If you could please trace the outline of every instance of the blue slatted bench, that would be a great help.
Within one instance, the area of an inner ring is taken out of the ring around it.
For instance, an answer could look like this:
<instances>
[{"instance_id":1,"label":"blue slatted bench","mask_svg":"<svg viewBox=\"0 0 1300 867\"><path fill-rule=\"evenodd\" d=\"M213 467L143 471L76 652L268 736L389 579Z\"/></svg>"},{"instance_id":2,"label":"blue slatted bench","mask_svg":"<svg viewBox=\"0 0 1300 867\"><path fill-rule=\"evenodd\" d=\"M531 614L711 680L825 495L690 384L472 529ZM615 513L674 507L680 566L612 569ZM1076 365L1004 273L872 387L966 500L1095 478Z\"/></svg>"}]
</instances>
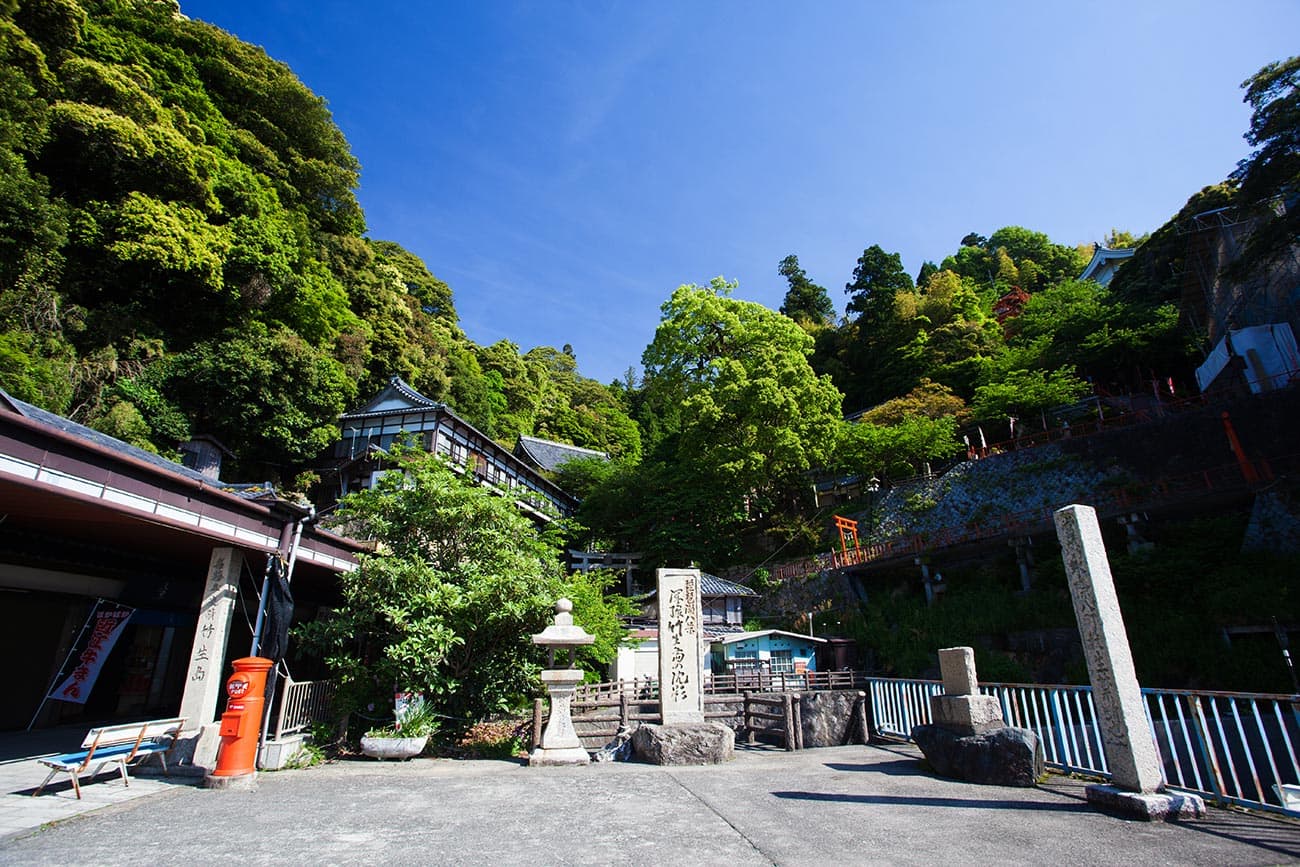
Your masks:
<instances>
[{"instance_id":1,"label":"blue slatted bench","mask_svg":"<svg viewBox=\"0 0 1300 867\"><path fill-rule=\"evenodd\" d=\"M43 783L33 792L33 796L39 795L50 781L59 773L69 773L77 799L81 798L80 777L91 764L97 765L90 777L97 776L107 764L117 764L125 785L129 786L127 766L151 755L158 754L166 774L166 756L185 722L185 718L172 718L90 729L83 741L81 750L55 756L39 758L39 762L51 769Z\"/></svg>"}]
</instances>

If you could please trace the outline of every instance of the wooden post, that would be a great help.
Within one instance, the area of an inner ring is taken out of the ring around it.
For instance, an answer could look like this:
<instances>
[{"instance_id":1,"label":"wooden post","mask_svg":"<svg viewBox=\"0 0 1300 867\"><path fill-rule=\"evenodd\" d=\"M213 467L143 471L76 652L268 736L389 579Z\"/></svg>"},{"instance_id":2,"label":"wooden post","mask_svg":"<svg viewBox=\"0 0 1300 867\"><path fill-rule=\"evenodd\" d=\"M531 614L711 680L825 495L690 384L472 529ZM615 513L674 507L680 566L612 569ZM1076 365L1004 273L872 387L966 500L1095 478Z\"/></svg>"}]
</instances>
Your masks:
<instances>
[{"instance_id":1,"label":"wooden post","mask_svg":"<svg viewBox=\"0 0 1300 867\"><path fill-rule=\"evenodd\" d=\"M537 749L541 742L542 734L542 711L544 704L544 700L540 698L536 698L534 702L533 715L532 740L530 751Z\"/></svg>"},{"instance_id":2,"label":"wooden post","mask_svg":"<svg viewBox=\"0 0 1300 867\"><path fill-rule=\"evenodd\" d=\"M793 703L789 692L782 695L786 748L788 752L797 749L795 739Z\"/></svg>"},{"instance_id":3,"label":"wooden post","mask_svg":"<svg viewBox=\"0 0 1300 867\"><path fill-rule=\"evenodd\" d=\"M867 712L867 694L861 690L858 694L857 711L857 716L863 744L869 744L871 734L868 721Z\"/></svg>"},{"instance_id":4,"label":"wooden post","mask_svg":"<svg viewBox=\"0 0 1300 867\"><path fill-rule=\"evenodd\" d=\"M756 735L756 731L751 713L751 707L752 693L747 691L744 694L743 717L743 724L746 734L746 743L751 746L757 744Z\"/></svg>"},{"instance_id":5,"label":"wooden post","mask_svg":"<svg viewBox=\"0 0 1300 867\"><path fill-rule=\"evenodd\" d=\"M793 721L795 736L796 749L802 750L804 748L802 722L801 694L797 693L792 696Z\"/></svg>"},{"instance_id":6,"label":"wooden post","mask_svg":"<svg viewBox=\"0 0 1300 867\"><path fill-rule=\"evenodd\" d=\"M626 691L620 692L620 702L619 706L620 716L620 727L627 728L629 724L629 700Z\"/></svg>"}]
</instances>

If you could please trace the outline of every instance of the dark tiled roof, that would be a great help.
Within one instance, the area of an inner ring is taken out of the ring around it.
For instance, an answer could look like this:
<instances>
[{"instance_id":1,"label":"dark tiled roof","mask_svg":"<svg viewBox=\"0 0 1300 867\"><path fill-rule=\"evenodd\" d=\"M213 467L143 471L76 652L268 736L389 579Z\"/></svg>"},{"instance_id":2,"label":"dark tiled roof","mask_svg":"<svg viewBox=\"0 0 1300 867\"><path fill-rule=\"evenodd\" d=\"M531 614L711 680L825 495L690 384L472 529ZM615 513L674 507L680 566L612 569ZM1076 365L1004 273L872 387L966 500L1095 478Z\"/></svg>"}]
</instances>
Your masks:
<instances>
[{"instance_id":1,"label":"dark tiled roof","mask_svg":"<svg viewBox=\"0 0 1300 867\"><path fill-rule=\"evenodd\" d=\"M439 410L447 411L447 406L420 393L398 376L394 375L390 377L389 384L362 407L350 412L343 413L339 419L366 418L389 415L398 415L404 412ZM408 409L397 409L393 408L378 410L365 409L380 402L389 391L409 401L413 405Z\"/></svg>"},{"instance_id":2,"label":"dark tiled roof","mask_svg":"<svg viewBox=\"0 0 1300 867\"><path fill-rule=\"evenodd\" d=\"M756 597L761 595L745 586L702 572L701 577L700 591L702 597L720 597L725 596ZM637 601L649 601L657 595L657 589L652 589L641 596L633 598Z\"/></svg>"},{"instance_id":3,"label":"dark tiled roof","mask_svg":"<svg viewBox=\"0 0 1300 867\"><path fill-rule=\"evenodd\" d=\"M747 587L706 573L701 573L701 596L711 597L722 596L742 596L757 597L759 594Z\"/></svg>"},{"instance_id":4,"label":"dark tiled roof","mask_svg":"<svg viewBox=\"0 0 1300 867\"><path fill-rule=\"evenodd\" d=\"M210 487L221 487L222 483L213 480L190 468L134 446L103 433L5 394L8 401L23 416L104 448L148 463L160 469L201 483Z\"/></svg>"},{"instance_id":5,"label":"dark tiled roof","mask_svg":"<svg viewBox=\"0 0 1300 867\"><path fill-rule=\"evenodd\" d=\"M608 459L608 455L602 452L538 438L521 435L515 450L517 455L531 462L542 470L552 471L567 462L579 458L595 458Z\"/></svg>"},{"instance_id":6,"label":"dark tiled roof","mask_svg":"<svg viewBox=\"0 0 1300 867\"><path fill-rule=\"evenodd\" d=\"M422 394L416 390L397 375L390 376L390 385L395 390L415 403L421 405L432 407L443 406L438 402L433 400Z\"/></svg>"}]
</instances>

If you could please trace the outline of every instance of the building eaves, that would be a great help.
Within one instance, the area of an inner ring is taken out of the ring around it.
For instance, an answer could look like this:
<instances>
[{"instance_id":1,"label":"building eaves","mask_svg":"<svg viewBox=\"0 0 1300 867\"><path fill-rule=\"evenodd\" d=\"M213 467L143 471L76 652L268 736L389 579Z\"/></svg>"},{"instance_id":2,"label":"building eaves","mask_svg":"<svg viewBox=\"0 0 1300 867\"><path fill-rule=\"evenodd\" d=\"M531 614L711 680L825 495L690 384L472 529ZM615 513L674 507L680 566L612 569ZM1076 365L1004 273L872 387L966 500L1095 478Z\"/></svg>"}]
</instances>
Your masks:
<instances>
[{"instance_id":1,"label":"building eaves","mask_svg":"<svg viewBox=\"0 0 1300 867\"><path fill-rule=\"evenodd\" d=\"M758 593L747 587L718 577L707 573L701 573L701 595L711 597L726 596L758 597Z\"/></svg>"},{"instance_id":2,"label":"building eaves","mask_svg":"<svg viewBox=\"0 0 1300 867\"><path fill-rule=\"evenodd\" d=\"M597 458L608 460L608 455L604 452L524 435L520 435L516 451L521 453L543 470L552 471L568 461L584 458Z\"/></svg>"},{"instance_id":3,"label":"building eaves","mask_svg":"<svg viewBox=\"0 0 1300 867\"><path fill-rule=\"evenodd\" d=\"M0 391L6 402L19 414L29 419L105 449L149 464L159 470L211 487L223 487L222 483L211 479L192 469L83 425L20 400Z\"/></svg>"}]
</instances>

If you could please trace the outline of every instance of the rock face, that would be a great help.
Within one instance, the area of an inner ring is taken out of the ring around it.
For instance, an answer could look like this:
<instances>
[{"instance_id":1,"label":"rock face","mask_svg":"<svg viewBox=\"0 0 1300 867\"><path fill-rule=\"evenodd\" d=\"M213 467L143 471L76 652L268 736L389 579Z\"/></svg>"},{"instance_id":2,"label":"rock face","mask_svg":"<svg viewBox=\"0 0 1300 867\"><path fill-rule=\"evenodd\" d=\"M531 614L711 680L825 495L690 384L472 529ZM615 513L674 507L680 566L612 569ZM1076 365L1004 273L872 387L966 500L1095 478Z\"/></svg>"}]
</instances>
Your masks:
<instances>
[{"instance_id":1,"label":"rock face","mask_svg":"<svg viewBox=\"0 0 1300 867\"><path fill-rule=\"evenodd\" d=\"M690 765L717 764L734 759L734 733L730 728L714 723L667 725L642 724L633 734L632 741L633 749L639 761L662 765Z\"/></svg>"},{"instance_id":2,"label":"rock face","mask_svg":"<svg viewBox=\"0 0 1300 867\"><path fill-rule=\"evenodd\" d=\"M808 691L799 696L803 741L804 748L838 746L854 742L863 742L857 715L858 703L863 700L857 691Z\"/></svg>"},{"instance_id":3,"label":"rock face","mask_svg":"<svg viewBox=\"0 0 1300 867\"><path fill-rule=\"evenodd\" d=\"M1027 787L1033 787L1043 772L1043 752L1037 736L1030 730L1012 727L1004 727L991 731L970 735L962 735L934 724L913 727L912 737L936 772L941 775L975 783Z\"/></svg>"}]
</instances>

